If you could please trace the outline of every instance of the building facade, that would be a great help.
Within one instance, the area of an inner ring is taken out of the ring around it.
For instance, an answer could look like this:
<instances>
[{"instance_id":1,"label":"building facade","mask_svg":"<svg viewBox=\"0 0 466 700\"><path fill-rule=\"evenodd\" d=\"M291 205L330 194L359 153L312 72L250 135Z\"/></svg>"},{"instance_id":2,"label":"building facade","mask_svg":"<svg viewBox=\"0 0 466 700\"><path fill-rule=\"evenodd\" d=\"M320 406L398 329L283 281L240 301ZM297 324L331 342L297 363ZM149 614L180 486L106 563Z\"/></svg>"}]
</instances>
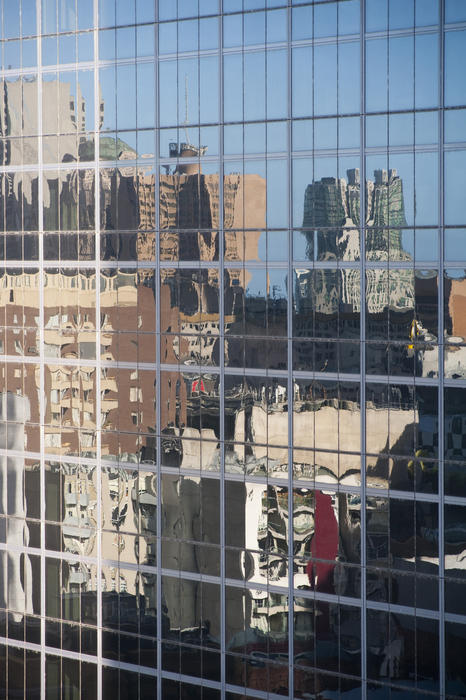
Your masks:
<instances>
[{"instance_id":1,"label":"building facade","mask_svg":"<svg viewBox=\"0 0 466 700\"><path fill-rule=\"evenodd\" d=\"M451 0L4 0L0 9L0 698L118 700L331 698L458 698L466 696L466 211L466 2Z\"/></svg>"}]
</instances>

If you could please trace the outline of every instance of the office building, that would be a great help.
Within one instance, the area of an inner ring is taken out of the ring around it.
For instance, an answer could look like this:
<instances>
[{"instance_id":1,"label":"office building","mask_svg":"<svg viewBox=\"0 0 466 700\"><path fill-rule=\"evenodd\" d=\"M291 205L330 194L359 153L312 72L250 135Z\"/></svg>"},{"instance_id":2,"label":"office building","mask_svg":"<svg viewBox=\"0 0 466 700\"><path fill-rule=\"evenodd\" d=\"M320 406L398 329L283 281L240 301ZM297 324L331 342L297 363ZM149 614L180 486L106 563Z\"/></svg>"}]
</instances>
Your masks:
<instances>
[{"instance_id":1,"label":"office building","mask_svg":"<svg viewBox=\"0 0 466 700\"><path fill-rule=\"evenodd\" d=\"M461 698L466 695L466 214L466 2L451 0L3 0L0 17L0 698L116 700L217 700Z\"/></svg>"}]
</instances>

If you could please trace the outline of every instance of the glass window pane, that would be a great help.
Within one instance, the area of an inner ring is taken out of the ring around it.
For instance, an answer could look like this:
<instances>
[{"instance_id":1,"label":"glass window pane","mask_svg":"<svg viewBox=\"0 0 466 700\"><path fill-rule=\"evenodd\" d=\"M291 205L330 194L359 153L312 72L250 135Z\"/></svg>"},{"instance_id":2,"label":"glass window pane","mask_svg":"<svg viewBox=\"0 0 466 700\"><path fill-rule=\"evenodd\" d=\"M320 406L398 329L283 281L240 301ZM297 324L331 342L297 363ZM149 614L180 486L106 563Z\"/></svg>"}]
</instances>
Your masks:
<instances>
[{"instance_id":1,"label":"glass window pane","mask_svg":"<svg viewBox=\"0 0 466 700\"><path fill-rule=\"evenodd\" d=\"M244 120L260 120L265 118L265 89L266 85L265 80L265 54L262 52L244 55Z\"/></svg>"},{"instance_id":2,"label":"glass window pane","mask_svg":"<svg viewBox=\"0 0 466 700\"><path fill-rule=\"evenodd\" d=\"M225 121L241 121L243 118L243 59L241 55L235 55L233 54L224 56L224 83L228 85L228 90L224 90L224 115Z\"/></svg>"},{"instance_id":3,"label":"glass window pane","mask_svg":"<svg viewBox=\"0 0 466 700\"><path fill-rule=\"evenodd\" d=\"M417 153L415 160L415 195L416 199L415 212L415 222L417 226L422 225L434 225L438 223L438 207L439 203L438 196L439 185L438 170L439 161L437 153Z\"/></svg>"},{"instance_id":4,"label":"glass window pane","mask_svg":"<svg viewBox=\"0 0 466 700\"><path fill-rule=\"evenodd\" d=\"M389 0L389 29L392 30L408 28L414 26L414 0Z\"/></svg>"},{"instance_id":5,"label":"glass window pane","mask_svg":"<svg viewBox=\"0 0 466 700\"><path fill-rule=\"evenodd\" d=\"M445 139L445 143L450 143L466 141L466 109L460 109L458 110L449 110L445 111L444 123Z\"/></svg>"},{"instance_id":6,"label":"glass window pane","mask_svg":"<svg viewBox=\"0 0 466 700\"><path fill-rule=\"evenodd\" d=\"M445 0L445 23L466 21L466 9L462 0Z\"/></svg>"},{"instance_id":7,"label":"glass window pane","mask_svg":"<svg viewBox=\"0 0 466 700\"><path fill-rule=\"evenodd\" d=\"M466 62L466 31L446 32L445 37L445 106L466 105L466 76L460 67Z\"/></svg>"},{"instance_id":8,"label":"glass window pane","mask_svg":"<svg viewBox=\"0 0 466 700\"><path fill-rule=\"evenodd\" d=\"M408 109L413 109L414 66L414 41L413 37L389 38L389 110Z\"/></svg>"},{"instance_id":9,"label":"glass window pane","mask_svg":"<svg viewBox=\"0 0 466 700\"><path fill-rule=\"evenodd\" d=\"M370 32L375 31L382 31L388 28L388 0L366 0L366 31Z\"/></svg>"},{"instance_id":10,"label":"glass window pane","mask_svg":"<svg viewBox=\"0 0 466 700\"><path fill-rule=\"evenodd\" d=\"M328 115L337 113L337 49L336 45L327 45L321 46L319 45L314 47L314 111L315 115Z\"/></svg>"},{"instance_id":11,"label":"glass window pane","mask_svg":"<svg viewBox=\"0 0 466 700\"><path fill-rule=\"evenodd\" d=\"M439 24L439 0L415 0L415 18L416 26L427 26Z\"/></svg>"},{"instance_id":12,"label":"glass window pane","mask_svg":"<svg viewBox=\"0 0 466 700\"><path fill-rule=\"evenodd\" d=\"M337 3L338 19L338 35L353 34L358 34L360 30L360 4L359 0L349 0L348 2L340 3L342 2Z\"/></svg>"},{"instance_id":13,"label":"glass window pane","mask_svg":"<svg viewBox=\"0 0 466 700\"><path fill-rule=\"evenodd\" d=\"M269 51L266 56L267 68L267 119L273 119L282 118L287 116L287 51Z\"/></svg>"},{"instance_id":14,"label":"glass window pane","mask_svg":"<svg viewBox=\"0 0 466 700\"><path fill-rule=\"evenodd\" d=\"M445 223L451 225L461 225L465 223L466 218L464 194L466 183L466 151L458 150L459 151L445 153Z\"/></svg>"},{"instance_id":15,"label":"glass window pane","mask_svg":"<svg viewBox=\"0 0 466 700\"><path fill-rule=\"evenodd\" d=\"M359 112L360 106L360 43L343 43L338 46L338 113L341 114Z\"/></svg>"},{"instance_id":16,"label":"glass window pane","mask_svg":"<svg viewBox=\"0 0 466 700\"><path fill-rule=\"evenodd\" d=\"M388 62L387 39L378 39L366 41L366 103L368 111L374 111L376 112L387 111L388 105Z\"/></svg>"},{"instance_id":17,"label":"glass window pane","mask_svg":"<svg viewBox=\"0 0 466 700\"><path fill-rule=\"evenodd\" d=\"M432 76L438 72L439 58L439 37L435 33L434 35L416 36L415 43L415 107L418 109L437 106L438 102L438 81L432 80Z\"/></svg>"},{"instance_id":18,"label":"glass window pane","mask_svg":"<svg viewBox=\"0 0 466 700\"><path fill-rule=\"evenodd\" d=\"M312 61L313 57L312 49L308 47L293 49L292 58L292 109L294 117L313 116L313 111Z\"/></svg>"}]
</instances>

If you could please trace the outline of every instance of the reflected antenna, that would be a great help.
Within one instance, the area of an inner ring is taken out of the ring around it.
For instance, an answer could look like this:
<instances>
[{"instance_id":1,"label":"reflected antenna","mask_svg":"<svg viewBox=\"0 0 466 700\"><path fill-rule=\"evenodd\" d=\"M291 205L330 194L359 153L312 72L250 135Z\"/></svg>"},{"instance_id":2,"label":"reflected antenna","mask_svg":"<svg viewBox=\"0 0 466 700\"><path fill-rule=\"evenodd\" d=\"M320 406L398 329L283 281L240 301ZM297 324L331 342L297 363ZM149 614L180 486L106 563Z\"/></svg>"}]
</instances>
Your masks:
<instances>
[{"instance_id":1,"label":"reflected antenna","mask_svg":"<svg viewBox=\"0 0 466 700\"><path fill-rule=\"evenodd\" d=\"M185 76L185 112L184 129L185 133L186 143L188 145L190 144L188 134L187 127L189 122L188 121L188 77L186 73Z\"/></svg>"}]
</instances>

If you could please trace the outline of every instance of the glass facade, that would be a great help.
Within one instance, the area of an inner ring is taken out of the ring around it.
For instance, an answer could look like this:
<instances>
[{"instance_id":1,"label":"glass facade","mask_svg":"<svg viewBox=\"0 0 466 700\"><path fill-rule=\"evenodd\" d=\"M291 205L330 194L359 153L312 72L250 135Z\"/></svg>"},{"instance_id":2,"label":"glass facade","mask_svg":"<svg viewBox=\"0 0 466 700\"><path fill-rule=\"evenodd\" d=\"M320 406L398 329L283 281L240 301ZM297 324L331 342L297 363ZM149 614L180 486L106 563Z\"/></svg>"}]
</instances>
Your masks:
<instances>
[{"instance_id":1,"label":"glass facade","mask_svg":"<svg viewBox=\"0 0 466 700\"><path fill-rule=\"evenodd\" d=\"M466 696L466 180L466 1L456 0L0 0L0 697L48 700L307 698L325 699L458 698Z\"/></svg>"}]
</instances>

